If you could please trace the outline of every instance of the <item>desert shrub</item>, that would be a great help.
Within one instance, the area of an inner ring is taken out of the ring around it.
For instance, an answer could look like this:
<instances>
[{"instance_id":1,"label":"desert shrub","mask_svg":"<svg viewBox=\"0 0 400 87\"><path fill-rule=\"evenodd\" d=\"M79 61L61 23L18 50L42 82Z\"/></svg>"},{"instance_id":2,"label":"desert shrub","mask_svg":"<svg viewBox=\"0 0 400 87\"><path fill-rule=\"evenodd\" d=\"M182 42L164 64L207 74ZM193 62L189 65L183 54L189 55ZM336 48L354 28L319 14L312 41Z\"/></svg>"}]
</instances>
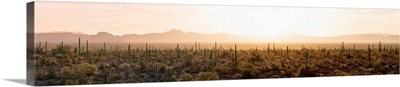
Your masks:
<instances>
[{"instance_id":1,"label":"desert shrub","mask_svg":"<svg viewBox=\"0 0 400 87\"><path fill-rule=\"evenodd\" d=\"M316 73L313 65L308 65L306 69L306 66L304 64L302 65L301 66L298 70L298 75L301 77L311 77L316 76Z\"/></svg>"},{"instance_id":2,"label":"desert shrub","mask_svg":"<svg viewBox=\"0 0 400 87\"><path fill-rule=\"evenodd\" d=\"M73 81L80 81L79 84L85 84L89 82L91 80L86 80L87 77L95 76L97 73L98 69L95 65L91 65L87 63L83 63L83 64L76 65L71 67L65 66L61 68L61 74L63 74L63 78L67 80L72 80L68 82L65 82L65 84L71 84L75 82Z\"/></svg>"},{"instance_id":3,"label":"desert shrub","mask_svg":"<svg viewBox=\"0 0 400 87\"><path fill-rule=\"evenodd\" d=\"M145 62L144 61L140 61L139 64L139 71L142 72L146 72L147 71L147 67Z\"/></svg>"},{"instance_id":4,"label":"desert shrub","mask_svg":"<svg viewBox=\"0 0 400 87\"><path fill-rule=\"evenodd\" d=\"M183 73L182 76L181 74L178 80L181 81L189 81L193 80L193 79L192 75L191 75L187 73Z\"/></svg>"},{"instance_id":5,"label":"desert shrub","mask_svg":"<svg viewBox=\"0 0 400 87\"><path fill-rule=\"evenodd\" d=\"M51 50L52 54L52 55L63 54L69 54L73 51L71 51L71 46L66 44L63 45L59 44L59 46L58 44L56 48Z\"/></svg>"},{"instance_id":6,"label":"desert shrub","mask_svg":"<svg viewBox=\"0 0 400 87\"><path fill-rule=\"evenodd\" d=\"M276 61L272 63L271 68L273 71L277 71L281 70L282 66L282 63Z\"/></svg>"},{"instance_id":7,"label":"desert shrub","mask_svg":"<svg viewBox=\"0 0 400 87\"><path fill-rule=\"evenodd\" d=\"M218 80L219 78L218 74L215 72L200 72L195 79L198 80Z\"/></svg>"},{"instance_id":8,"label":"desert shrub","mask_svg":"<svg viewBox=\"0 0 400 87\"><path fill-rule=\"evenodd\" d=\"M252 64L247 62L241 62L239 66L239 69L241 73L243 76L243 78L249 78L256 77L258 72L259 71L255 69L257 68Z\"/></svg>"},{"instance_id":9,"label":"desert shrub","mask_svg":"<svg viewBox=\"0 0 400 87\"><path fill-rule=\"evenodd\" d=\"M121 64L118 66L118 68L119 70L124 71L125 70L130 69L131 66L129 64L125 63Z\"/></svg>"},{"instance_id":10,"label":"desert shrub","mask_svg":"<svg viewBox=\"0 0 400 87\"><path fill-rule=\"evenodd\" d=\"M77 80L65 80L65 83L63 84L68 85L75 85L79 84L79 81Z\"/></svg>"},{"instance_id":11,"label":"desert shrub","mask_svg":"<svg viewBox=\"0 0 400 87\"><path fill-rule=\"evenodd\" d=\"M36 79L41 80L46 78L47 72L46 70L42 69L36 69Z\"/></svg>"},{"instance_id":12,"label":"desert shrub","mask_svg":"<svg viewBox=\"0 0 400 87\"><path fill-rule=\"evenodd\" d=\"M249 60L249 61L254 62L260 61L264 61L264 59L262 58L260 53L256 52L252 52L250 57Z\"/></svg>"},{"instance_id":13,"label":"desert shrub","mask_svg":"<svg viewBox=\"0 0 400 87\"><path fill-rule=\"evenodd\" d=\"M214 67L213 70L219 72L221 74L229 74L231 70L232 69L223 65L218 65Z\"/></svg>"},{"instance_id":14,"label":"desert shrub","mask_svg":"<svg viewBox=\"0 0 400 87\"><path fill-rule=\"evenodd\" d=\"M192 57L194 56L190 55L188 56L186 56L185 61L185 65L188 66L192 66L193 64L193 58Z\"/></svg>"},{"instance_id":15,"label":"desert shrub","mask_svg":"<svg viewBox=\"0 0 400 87\"><path fill-rule=\"evenodd\" d=\"M373 62L373 67L374 69L378 69L382 67L383 65L381 60L378 60Z\"/></svg>"}]
</instances>

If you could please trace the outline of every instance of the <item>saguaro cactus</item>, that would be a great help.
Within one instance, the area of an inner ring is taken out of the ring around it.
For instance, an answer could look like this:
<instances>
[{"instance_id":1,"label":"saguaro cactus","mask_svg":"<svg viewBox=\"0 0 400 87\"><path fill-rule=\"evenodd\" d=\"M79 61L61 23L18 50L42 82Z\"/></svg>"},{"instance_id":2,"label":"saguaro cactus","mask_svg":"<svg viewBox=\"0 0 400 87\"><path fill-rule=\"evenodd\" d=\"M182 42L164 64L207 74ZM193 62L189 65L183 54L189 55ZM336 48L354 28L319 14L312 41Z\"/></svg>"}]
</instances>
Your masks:
<instances>
[{"instance_id":1,"label":"saguaro cactus","mask_svg":"<svg viewBox=\"0 0 400 87\"><path fill-rule=\"evenodd\" d=\"M107 81L107 77L108 73L107 72L107 68L103 66L103 71L104 75L103 73L104 77L103 75L104 79L104 84L105 84L109 83Z\"/></svg>"},{"instance_id":2,"label":"saguaro cactus","mask_svg":"<svg viewBox=\"0 0 400 87\"><path fill-rule=\"evenodd\" d=\"M276 51L274 42L273 45L273 50Z\"/></svg>"},{"instance_id":3,"label":"saguaro cactus","mask_svg":"<svg viewBox=\"0 0 400 87\"><path fill-rule=\"evenodd\" d=\"M45 52L47 52L47 42L45 42Z\"/></svg>"},{"instance_id":4,"label":"saguaro cactus","mask_svg":"<svg viewBox=\"0 0 400 87\"><path fill-rule=\"evenodd\" d=\"M372 66L372 62L371 53L370 45L368 45L368 57L370 60L370 61L369 65Z\"/></svg>"},{"instance_id":5,"label":"saguaro cactus","mask_svg":"<svg viewBox=\"0 0 400 87\"><path fill-rule=\"evenodd\" d=\"M344 42L342 42L341 50L341 54L344 50L346 48L344 46Z\"/></svg>"},{"instance_id":6,"label":"saguaro cactus","mask_svg":"<svg viewBox=\"0 0 400 87\"><path fill-rule=\"evenodd\" d=\"M40 43L39 41L38 48L42 48L41 43L41 41Z\"/></svg>"},{"instance_id":7,"label":"saguaro cactus","mask_svg":"<svg viewBox=\"0 0 400 87\"><path fill-rule=\"evenodd\" d=\"M288 59L289 49L287 45L286 54L286 59Z\"/></svg>"},{"instance_id":8,"label":"saguaro cactus","mask_svg":"<svg viewBox=\"0 0 400 87\"><path fill-rule=\"evenodd\" d=\"M194 50L197 51L197 42L195 42Z\"/></svg>"},{"instance_id":9,"label":"saguaro cactus","mask_svg":"<svg viewBox=\"0 0 400 87\"><path fill-rule=\"evenodd\" d=\"M160 81L158 79L159 76L158 75L158 64L156 64L156 82Z\"/></svg>"},{"instance_id":10,"label":"saguaro cactus","mask_svg":"<svg viewBox=\"0 0 400 87\"><path fill-rule=\"evenodd\" d=\"M305 72L308 72L308 60L309 54L308 50L304 51L306 52L305 55L305 59L306 57L305 62Z\"/></svg>"},{"instance_id":11,"label":"saguaro cactus","mask_svg":"<svg viewBox=\"0 0 400 87\"><path fill-rule=\"evenodd\" d=\"M91 60L89 55L89 51L88 47L89 49L88 43L88 39L86 42L86 52L88 60L88 63L91 64Z\"/></svg>"},{"instance_id":12,"label":"saguaro cactus","mask_svg":"<svg viewBox=\"0 0 400 87\"><path fill-rule=\"evenodd\" d=\"M63 50L64 46L63 48L64 45L62 40L61 45L61 50Z\"/></svg>"},{"instance_id":13,"label":"saguaro cactus","mask_svg":"<svg viewBox=\"0 0 400 87\"><path fill-rule=\"evenodd\" d=\"M268 57L270 54L270 44L268 42L268 49L267 47Z\"/></svg>"},{"instance_id":14,"label":"saguaro cactus","mask_svg":"<svg viewBox=\"0 0 400 87\"><path fill-rule=\"evenodd\" d=\"M78 43L78 56L79 56L81 49L80 42L81 44L81 38L79 38Z\"/></svg>"},{"instance_id":15,"label":"saguaro cactus","mask_svg":"<svg viewBox=\"0 0 400 87\"><path fill-rule=\"evenodd\" d=\"M179 44L177 44L176 51L177 58L180 58L179 49Z\"/></svg>"},{"instance_id":16,"label":"saguaro cactus","mask_svg":"<svg viewBox=\"0 0 400 87\"><path fill-rule=\"evenodd\" d=\"M214 51L215 53L214 56L215 54L214 58L217 58L217 43L215 42Z\"/></svg>"},{"instance_id":17,"label":"saguaro cactus","mask_svg":"<svg viewBox=\"0 0 400 87\"><path fill-rule=\"evenodd\" d=\"M128 46L128 58L130 59L131 58L131 54L130 43Z\"/></svg>"},{"instance_id":18,"label":"saguaro cactus","mask_svg":"<svg viewBox=\"0 0 400 87\"><path fill-rule=\"evenodd\" d=\"M235 43L235 50L234 57L235 55L234 60L235 64L237 64L237 47Z\"/></svg>"},{"instance_id":19,"label":"saguaro cactus","mask_svg":"<svg viewBox=\"0 0 400 87\"><path fill-rule=\"evenodd\" d=\"M382 50L382 46L380 40L378 46L378 51L381 52Z\"/></svg>"}]
</instances>

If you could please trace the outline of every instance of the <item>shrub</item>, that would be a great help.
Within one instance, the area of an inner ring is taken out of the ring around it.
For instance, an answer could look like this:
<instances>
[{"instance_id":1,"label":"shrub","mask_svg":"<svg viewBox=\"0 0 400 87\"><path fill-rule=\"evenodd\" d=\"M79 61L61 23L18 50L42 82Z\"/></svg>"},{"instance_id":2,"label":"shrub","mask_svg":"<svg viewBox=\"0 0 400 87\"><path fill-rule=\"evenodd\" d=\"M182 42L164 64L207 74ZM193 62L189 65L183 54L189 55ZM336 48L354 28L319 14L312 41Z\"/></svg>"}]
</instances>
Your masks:
<instances>
[{"instance_id":1,"label":"shrub","mask_svg":"<svg viewBox=\"0 0 400 87\"><path fill-rule=\"evenodd\" d=\"M309 64L306 69L306 66L303 64L298 70L298 75L301 77L311 77L316 76L316 72L315 71L314 66L310 65Z\"/></svg>"},{"instance_id":2,"label":"shrub","mask_svg":"<svg viewBox=\"0 0 400 87\"><path fill-rule=\"evenodd\" d=\"M258 72L259 71L255 69L257 68L252 64L247 62L242 62L241 64L240 62L239 69L240 71L243 76L243 78L249 78L256 77Z\"/></svg>"},{"instance_id":3,"label":"shrub","mask_svg":"<svg viewBox=\"0 0 400 87\"><path fill-rule=\"evenodd\" d=\"M183 73L182 76L181 74L178 80L181 81L189 81L193 80L193 79L192 75L191 75L187 73Z\"/></svg>"},{"instance_id":4,"label":"shrub","mask_svg":"<svg viewBox=\"0 0 400 87\"><path fill-rule=\"evenodd\" d=\"M218 74L215 72L200 72L195 79L198 80L218 80L219 78Z\"/></svg>"},{"instance_id":5,"label":"shrub","mask_svg":"<svg viewBox=\"0 0 400 87\"><path fill-rule=\"evenodd\" d=\"M77 81L82 81L78 83L83 84L84 84L88 82L87 80L84 80L88 77L95 76L97 73L98 69L95 65L91 65L87 63L83 63L83 64L76 65L71 67L67 67L67 66L61 68L62 71L60 72L62 73L64 77L63 78L67 80L71 80L69 82L65 82L65 84L73 84Z\"/></svg>"}]
</instances>

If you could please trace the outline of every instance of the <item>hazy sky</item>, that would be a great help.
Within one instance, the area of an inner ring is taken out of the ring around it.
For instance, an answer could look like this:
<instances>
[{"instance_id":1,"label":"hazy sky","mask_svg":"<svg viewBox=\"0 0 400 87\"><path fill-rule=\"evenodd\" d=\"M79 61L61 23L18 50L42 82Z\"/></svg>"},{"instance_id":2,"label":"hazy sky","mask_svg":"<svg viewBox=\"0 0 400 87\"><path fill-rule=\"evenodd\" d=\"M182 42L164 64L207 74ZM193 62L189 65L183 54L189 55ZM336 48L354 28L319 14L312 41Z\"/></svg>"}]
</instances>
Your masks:
<instances>
[{"instance_id":1,"label":"hazy sky","mask_svg":"<svg viewBox=\"0 0 400 87\"><path fill-rule=\"evenodd\" d=\"M287 34L296 34L316 36L331 36L349 34L380 33L386 33L399 35L400 31L400 10L378 9L344 9L322 8L304 8L282 7L266 7L244 6L225 6L203 5L172 5L150 4L104 3L52 2L36 2L35 15L35 26L36 32L51 32L58 31L79 32L87 34L95 34L101 31L109 32L115 35L132 34L158 33L165 32L172 29L177 29L185 32L189 31L203 33L219 33L242 34L248 34L272 36Z\"/></svg>"}]
</instances>

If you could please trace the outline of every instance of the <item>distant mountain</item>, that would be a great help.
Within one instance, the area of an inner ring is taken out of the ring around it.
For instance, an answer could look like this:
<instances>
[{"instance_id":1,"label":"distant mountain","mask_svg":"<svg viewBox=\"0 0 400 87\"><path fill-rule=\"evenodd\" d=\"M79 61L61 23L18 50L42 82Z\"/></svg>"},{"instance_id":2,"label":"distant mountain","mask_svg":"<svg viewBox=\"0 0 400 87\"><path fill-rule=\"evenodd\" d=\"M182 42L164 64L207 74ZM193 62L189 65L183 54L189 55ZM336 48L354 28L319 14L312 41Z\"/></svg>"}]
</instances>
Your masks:
<instances>
[{"instance_id":1,"label":"distant mountain","mask_svg":"<svg viewBox=\"0 0 400 87\"><path fill-rule=\"evenodd\" d=\"M183 32L179 30L173 29L163 33L150 33L141 35L135 34L129 34L118 36L111 34L107 32L100 32L94 35L89 35L80 33L62 32L37 33L36 32L35 39L36 37L36 42L40 41L45 42L62 42L60 41L69 42L77 42L79 37L83 41L89 40L91 42L196 42L194 41L201 42L343 42L341 41L348 42L379 42L377 41L385 42L399 42L400 37L399 35L383 34L363 34L345 35L328 37L308 36L301 35L295 34L285 35L277 37L275 36L266 36L244 35L235 35L224 33L209 34L190 32Z\"/></svg>"}]
</instances>

